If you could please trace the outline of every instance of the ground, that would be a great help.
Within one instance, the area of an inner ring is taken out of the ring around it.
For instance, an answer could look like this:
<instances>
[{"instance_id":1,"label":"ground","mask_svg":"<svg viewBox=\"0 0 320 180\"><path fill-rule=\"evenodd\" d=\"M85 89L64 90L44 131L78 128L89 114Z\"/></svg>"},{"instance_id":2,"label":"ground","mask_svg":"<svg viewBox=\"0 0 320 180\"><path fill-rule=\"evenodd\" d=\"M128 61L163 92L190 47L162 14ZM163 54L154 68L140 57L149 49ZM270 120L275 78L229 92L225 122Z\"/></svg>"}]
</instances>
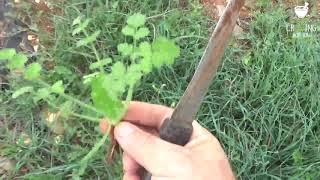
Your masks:
<instances>
[{"instance_id":1,"label":"ground","mask_svg":"<svg viewBox=\"0 0 320 180\"><path fill-rule=\"evenodd\" d=\"M320 110L320 73L320 42L319 9L316 1L312 1L312 10L307 18L303 19L296 18L293 11L294 5L304 5L301 1L282 1L278 3L260 0L256 5L249 4L247 9L251 9L249 14L244 13L238 24L241 30L230 42L217 75L213 82L198 114L198 121L212 132L221 142L229 158L238 179L317 179L320 175ZM27 25L28 33L33 34L39 39L39 43L31 44L33 48L30 63L36 61L42 63L50 75L46 79L51 83L61 78L68 85L66 89L84 101L89 102L89 89L82 84L81 77L89 72L88 66L94 61L94 53L85 48L76 47L77 40L71 34L73 29L72 24L73 20L80 15L92 18L89 28L90 33L98 29L102 32L96 46L100 53L117 58L116 49L118 43L125 41L120 31L129 15L139 12L147 15L147 25L152 31L150 37L162 35L174 39L181 49L180 56L173 65L153 72L148 76L144 77L134 92L132 99L174 107L184 91L201 57L209 36L216 22L215 11L208 12L208 7L197 1L192 1L187 8L180 8L178 2L161 0L157 1L148 0L102 1L68 0L70 1L53 1L47 6L51 9L49 13L44 6L23 2L16 17ZM2 75L0 77L10 83L10 87L3 88L0 97L0 176L4 179L68 179L81 159L102 136L95 123L82 121L78 118L68 119L72 126L67 127L58 123L53 127L48 126L48 121L59 121L51 118L58 115L46 103L34 104L32 96L27 95L17 99L11 99L13 89L27 83ZM109 147L108 141L90 162L83 179L121 179L121 153L117 153L112 164L108 163L106 155ZM295 37L304 32L306 25L317 27L313 31L307 32L308 37ZM289 32L291 24L296 28ZM40 45L36 52L34 45Z\"/></svg>"}]
</instances>

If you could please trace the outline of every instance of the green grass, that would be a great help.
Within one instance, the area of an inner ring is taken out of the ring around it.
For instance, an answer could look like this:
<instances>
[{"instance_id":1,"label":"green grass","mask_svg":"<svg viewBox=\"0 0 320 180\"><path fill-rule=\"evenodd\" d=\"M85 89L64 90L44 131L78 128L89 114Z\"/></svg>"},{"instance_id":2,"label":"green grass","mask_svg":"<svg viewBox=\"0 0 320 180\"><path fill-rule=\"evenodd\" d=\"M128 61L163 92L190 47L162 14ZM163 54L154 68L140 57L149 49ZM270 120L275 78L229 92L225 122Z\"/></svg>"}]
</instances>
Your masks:
<instances>
[{"instance_id":1,"label":"green grass","mask_svg":"<svg viewBox=\"0 0 320 180\"><path fill-rule=\"evenodd\" d=\"M220 139L239 179L315 179L320 176L320 110L319 76L320 60L320 43L316 40L320 38L294 39L287 33L285 24L289 21L283 8L264 9L264 13L257 12L248 32L242 35L242 40L232 40L225 54L224 61L205 99L198 116L199 121ZM181 48L181 55L173 67L167 67L144 78L134 94L134 99L137 100L173 106L177 103L192 76L205 47L211 28L216 23L203 15L199 4L195 4L188 10L181 11L175 1L153 1L149 0L139 1L130 0L124 1L110 1L106 8L104 1L71 0L62 6L65 15L54 17L56 30L52 37L46 37L46 43L52 47L41 52L38 61L52 60L60 67L65 66L73 75L55 73L46 79L53 82L61 77L69 84L68 89L72 89L74 94L85 100L88 89L83 86L80 80L81 75L87 73L90 62L94 62L93 54L87 49L75 48L76 40L71 35L72 30L71 26L72 20L80 14L92 18L91 31L103 30L97 45L99 52L117 59L116 45L124 40L120 30L124 24L127 15L140 11L149 17L147 25L153 30L151 34L168 36L175 39ZM45 124L37 106L32 106L32 96L14 101L7 98L10 92L1 94L2 103L0 111L5 126L0 127L0 155L17 160L16 171L11 173L11 177L30 179L50 178L48 174L55 175L56 179L69 176L76 163L84 156L101 136L93 123L84 123L78 119L72 119L73 126L61 138L60 142L56 143L57 137ZM89 166L84 179L121 179L121 169L120 154L112 165L106 163L105 156L108 145L106 144ZM15 142L21 138L21 132L27 133L32 141L30 145ZM30 172L23 174L18 170L26 166ZM11 130L16 126L16 131Z\"/></svg>"}]
</instances>

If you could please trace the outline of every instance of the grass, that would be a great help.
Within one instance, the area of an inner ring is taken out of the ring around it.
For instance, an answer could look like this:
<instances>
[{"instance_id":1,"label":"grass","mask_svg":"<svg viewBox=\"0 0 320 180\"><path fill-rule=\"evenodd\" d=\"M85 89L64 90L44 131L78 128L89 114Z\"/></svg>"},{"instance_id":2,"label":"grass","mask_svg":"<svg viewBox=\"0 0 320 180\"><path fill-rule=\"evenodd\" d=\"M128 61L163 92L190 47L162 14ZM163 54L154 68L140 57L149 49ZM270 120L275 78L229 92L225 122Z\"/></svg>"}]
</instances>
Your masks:
<instances>
[{"instance_id":1,"label":"grass","mask_svg":"<svg viewBox=\"0 0 320 180\"><path fill-rule=\"evenodd\" d=\"M248 33L243 34L240 40L232 40L225 54L224 61L207 95L198 115L198 120L220 139L239 179L315 179L320 176L320 113L319 74L320 44L316 38L291 38L291 33L287 34L285 25L290 20L283 8L279 7L256 12ZM54 19L56 32L50 37L46 37L46 42L51 48L41 51L38 61L54 61L58 67L66 67L47 79L54 81L62 77L69 83L69 89L73 89L76 95L83 97L89 90L83 87L79 78L81 74L88 72L87 66L94 61L94 55L86 49L75 48L76 40L71 35L71 21L80 14L93 18L90 30L101 29L102 34L97 45L99 52L116 58L116 45L124 40L120 33L120 28L124 25L126 16L135 12L145 13L149 17L148 26L153 28L152 34L169 36L175 39L181 48L181 55L175 65L153 73L142 81L134 94L134 99L171 106L175 106L191 78L205 47L211 28L215 22L204 16L199 4L193 4L189 10L181 11L175 1L136 1L132 0L109 2L107 8L104 1L71 0L62 5L63 16L56 15ZM42 179L46 178L57 179L70 176L75 165L101 136L94 124L75 120L74 127L69 129L63 136L57 136L45 126L39 107L31 106L31 96L15 101L6 98L10 92L1 94L2 103L0 113L4 125L0 127L0 155L15 159L17 163L14 171L10 174L9 179L15 177L22 179ZM121 179L121 170L120 153L113 165L105 163L105 156L108 143L89 165L84 179ZM28 135L32 142L27 145L22 142L27 138L21 132ZM64 74L66 70L73 72L68 75ZM27 172L20 172L25 167Z\"/></svg>"}]
</instances>

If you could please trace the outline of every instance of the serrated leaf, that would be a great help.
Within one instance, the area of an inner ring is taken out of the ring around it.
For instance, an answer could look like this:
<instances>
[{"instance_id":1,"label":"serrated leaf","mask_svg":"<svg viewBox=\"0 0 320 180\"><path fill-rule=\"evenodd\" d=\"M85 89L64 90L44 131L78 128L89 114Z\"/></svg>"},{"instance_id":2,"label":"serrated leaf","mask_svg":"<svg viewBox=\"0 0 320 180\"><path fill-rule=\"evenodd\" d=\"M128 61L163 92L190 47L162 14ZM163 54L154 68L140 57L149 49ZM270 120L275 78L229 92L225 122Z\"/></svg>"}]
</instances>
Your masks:
<instances>
[{"instance_id":1,"label":"serrated leaf","mask_svg":"<svg viewBox=\"0 0 320 180\"><path fill-rule=\"evenodd\" d=\"M148 28L144 27L140 28L139 28L136 33L135 33L133 37L134 37L134 39L138 40L145 37L149 35L150 32Z\"/></svg>"},{"instance_id":2,"label":"serrated leaf","mask_svg":"<svg viewBox=\"0 0 320 180\"><path fill-rule=\"evenodd\" d=\"M74 36L82 31L82 28L79 26L75 28L72 33L72 36Z\"/></svg>"},{"instance_id":3,"label":"serrated leaf","mask_svg":"<svg viewBox=\"0 0 320 180\"><path fill-rule=\"evenodd\" d=\"M126 74L126 83L131 86L133 86L135 84L141 79L142 75L141 70L141 66L137 64L134 64L130 66L129 67Z\"/></svg>"},{"instance_id":4,"label":"serrated leaf","mask_svg":"<svg viewBox=\"0 0 320 180\"><path fill-rule=\"evenodd\" d=\"M107 76L104 74L100 74L96 77L95 77L91 84L92 89L91 96L95 107L99 110L105 113L105 117L106 115L113 125L117 124L122 118L125 112L125 110L124 106L121 101L117 98L111 97L109 91L109 89L104 87L105 81L107 80Z\"/></svg>"},{"instance_id":5,"label":"serrated leaf","mask_svg":"<svg viewBox=\"0 0 320 180\"><path fill-rule=\"evenodd\" d=\"M142 72L145 74L150 73L152 69L152 62L151 58L142 58L140 62Z\"/></svg>"},{"instance_id":6,"label":"serrated leaf","mask_svg":"<svg viewBox=\"0 0 320 180\"><path fill-rule=\"evenodd\" d=\"M79 33L85 29L88 25L91 20L92 19L86 19L84 22L79 24L78 27L73 30L72 34L73 36Z\"/></svg>"},{"instance_id":7,"label":"serrated leaf","mask_svg":"<svg viewBox=\"0 0 320 180\"><path fill-rule=\"evenodd\" d=\"M83 76L83 84L87 85L90 84L91 84L92 80L100 73L96 72L88 75Z\"/></svg>"},{"instance_id":8,"label":"serrated leaf","mask_svg":"<svg viewBox=\"0 0 320 180\"><path fill-rule=\"evenodd\" d=\"M40 75L41 70L42 68L40 64L38 63L33 63L31 64L27 67L27 68L25 72L25 76L24 74L25 79L29 80L33 80L38 78Z\"/></svg>"},{"instance_id":9,"label":"serrated leaf","mask_svg":"<svg viewBox=\"0 0 320 180\"><path fill-rule=\"evenodd\" d=\"M143 42L139 44L139 55L143 57L140 62L141 68L143 73L147 74L147 73L151 72L152 68L152 59L151 61L152 54L152 50L151 46L149 42Z\"/></svg>"},{"instance_id":10,"label":"serrated leaf","mask_svg":"<svg viewBox=\"0 0 320 180\"><path fill-rule=\"evenodd\" d=\"M103 59L97 62L90 64L89 69L92 70L99 68L102 66L102 67L106 65L111 63L112 61L112 59L110 58L107 58Z\"/></svg>"},{"instance_id":11,"label":"serrated leaf","mask_svg":"<svg viewBox=\"0 0 320 180\"><path fill-rule=\"evenodd\" d=\"M14 98L14 99L26 93L31 92L33 91L33 87L29 86L25 87L23 87L17 90L12 94L12 98Z\"/></svg>"},{"instance_id":12,"label":"serrated leaf","mask_svg":"<svg viewBox=\"0 0 320 180\"><path fill-rule=\"evenodd\" d=\"M64 76L68 75L72 75L73 73L73 72L64 66L55 66L54 68L54 72L60 75L66 75Z\"/></svg>"},{"instance_id":13,"label":"serrated leaf","mask_svg":"<svg viewBox=\"0 0 320 180\"><path fill-rule=\"evenodd\" d=\"M65 89L64 89L62 80L60 80L58 81L51 86L51 91L55 93L59 93L58 94L64 93Z\"/></svg>"},{"instance_id":14,"label":"serrated leaf","mask_svg":"<svg viewBox=\"0 0 320 180\"><path fill-rule=\"evenodd\" d=\"M4 48L6 49L1 49L0 52L0 61L2 60L6 60L11 59L14 55L15 57L16 51L14 48Z\"/></svg>"},{"instance_id":15,"label":"serrated leaf","mask_svg":"<svg viewBox=\"0 0 320 180\"><path fill-rule=\"evenodd\" d=\"M103 81L103 85L107 90L108 88L108 92L111 98L119 98L125 90L127 84L125 79L126 73L126 69L123 63L121 62L116 62L111 68L111 73L107 75L104 82Z\"/></svg>"},{"instance_id":16,"label":"serrated leaf","mask_svg":"<svg viewBox=\"0 0 320 180\"><path fill-rule=\"evenodd\" d=\"M144 25L146 21L146 16L139 13L137 13L132 15L127 19L127 23L131 26L135 28L137 28Z\"/></svg>"},{"instance_id":17,"label":"serrated leaf","mask_svg":"<svg viewBox=\"0 0 320 180\"><path fill-rule=\"evenodd\" d=\"M85 38L80 40L80 41L77 42L77 47L84 46L95 41L96 41L96 40L100 33L99 29L98 31L96 31L91 35Z\"/></svg>"},{"instance_id":18,"label":"serrated leaf","mask_svg":"<svg viewBox=\"0 0 320 180\"><path fill-rule=\"evenodd\" d=\"M25 63L26 63L28 59L26 55L20 53L18 54L17 54L11 58L8 62L8 68L11 70L23 68Z\"/></svg>"},{"instance_id":19,"label":"serrated leaf","mask_svg":"<svg viewBox=\"0 0 320 180\"><path fill-rule=\"evenodd\" d=\"M135 51L130 55L130 58L133 63L134 62L135 62L136 59L140 56L139 52Z\"/></svg>"},{"instance_id":20,"label":"serrated leaf","mask_svg":"<svg viewBox=\"0 0 320 180\"><path fill-rule=\"evenodd\" d=\"M167 63L165 63L165 58L163 56L161 52L153 52L151 60L152 61L152 65L157 68L159 68L163 65Z\"/></svg>"},{"instance_id":21,"label":"serrated leaf","mask_svg":"<svg viewBox=\"0 0 320 180\"><path fill-rule=\"evenodd\" d=\"M40 88L42 89L38 89L38 90L35 97L34 96L34 101L36 102L42 99L45 99L49 97L50 93L50 92L48 88Z\"/></svg>"},{"instance_id":22,"label":"serrated leaf","mask_svg":"<svg viewBox=\"0 0 320 180\"><path fill-rule=\"evenodd\" d=\"M127 26L124 27L121 32L123 32L121 33L127 36L134 36L135 32L135 29L127 25Z\"/></svg>"},{"instance_id":23,"label":"serrated leaf","mask_svg":"<svg viewBox=\"0 0 320 180\"><path fill-rule=\"evenodd\" d=\"M149 42L141 42L139 45L139 52L140 56L147 58L150 58L152 55L152 50L151 46Z\"/></svg>"},{"instance_id":24,"label":"serrated leaf","mask_svg":"<svg viewBox=\"0 0 320 180\"><path fill-rule=\"evenodd\" d=\"M133 50L133 45L131 44L125 43L121 43L123 44L119 44L117 47L118 51L124 56L128 56L132 54Z\"/></svg>"},{"instance_id":25,"label":"serrated leaf","mask_svg":"<svg viewBox=\"0 0 320 180\"><path fill-rule=\"evenodd\" d=\"M179 56L180 52L180 50L178 46L176 46L174 42L169 40L168 39L163 37L158 37L152 44L152 48L153 52L152 59L152 63L157 67L159 67L165 64L169 65L173 64L174 60Z\"/></svg>"},{"instance_id":26,"label":"serrated leaf","mask_svg":"<svg viewBox=\"0 0 320 180\"><path fill-rule=\"evenodd\" d=\"M81 16L78 16L77 18L73 20L72 25L73 26L79 24L80 24L81 20Z\"/></svg>"},{"instance_id":27,"label":"serrated leaf","mask_svg":"<svg viewBox=\"0 0 320 180\"><path fill-rule=\"evenodd\" d=\"M60 112L62 117L67 118L71 115L73 108L73 103L71 101L68 101L64 102L64 103L60 105L60 109L59 113Z\"/></svg>"}]
</instances>

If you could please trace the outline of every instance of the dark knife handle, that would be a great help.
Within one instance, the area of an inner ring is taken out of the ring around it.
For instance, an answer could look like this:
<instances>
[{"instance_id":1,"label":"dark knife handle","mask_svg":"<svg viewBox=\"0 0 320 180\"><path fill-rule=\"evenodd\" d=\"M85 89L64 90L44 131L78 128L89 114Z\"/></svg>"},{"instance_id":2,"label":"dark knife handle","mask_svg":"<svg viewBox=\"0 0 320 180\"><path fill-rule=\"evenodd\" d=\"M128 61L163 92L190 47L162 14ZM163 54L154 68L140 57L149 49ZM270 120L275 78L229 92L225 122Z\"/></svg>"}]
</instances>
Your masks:
<instances>
[{"instance_id":1,"label":"dark knife handle","mask_svg":"<svg viewBox=\"0 0 320 180\"><path fill-rule=\"evenodd\" d=\"M189 142L187 141L189 141L193 131L193 128L192 123L190 123L186 121L180 120L182 121L176 120L174 120L166 119L160 128L160 138L168 142L179 145L183 146ZM141 180L151 180L151 177L152 175L144 169L143 170L141 177Z\"/></svg>"}]
</instances>

